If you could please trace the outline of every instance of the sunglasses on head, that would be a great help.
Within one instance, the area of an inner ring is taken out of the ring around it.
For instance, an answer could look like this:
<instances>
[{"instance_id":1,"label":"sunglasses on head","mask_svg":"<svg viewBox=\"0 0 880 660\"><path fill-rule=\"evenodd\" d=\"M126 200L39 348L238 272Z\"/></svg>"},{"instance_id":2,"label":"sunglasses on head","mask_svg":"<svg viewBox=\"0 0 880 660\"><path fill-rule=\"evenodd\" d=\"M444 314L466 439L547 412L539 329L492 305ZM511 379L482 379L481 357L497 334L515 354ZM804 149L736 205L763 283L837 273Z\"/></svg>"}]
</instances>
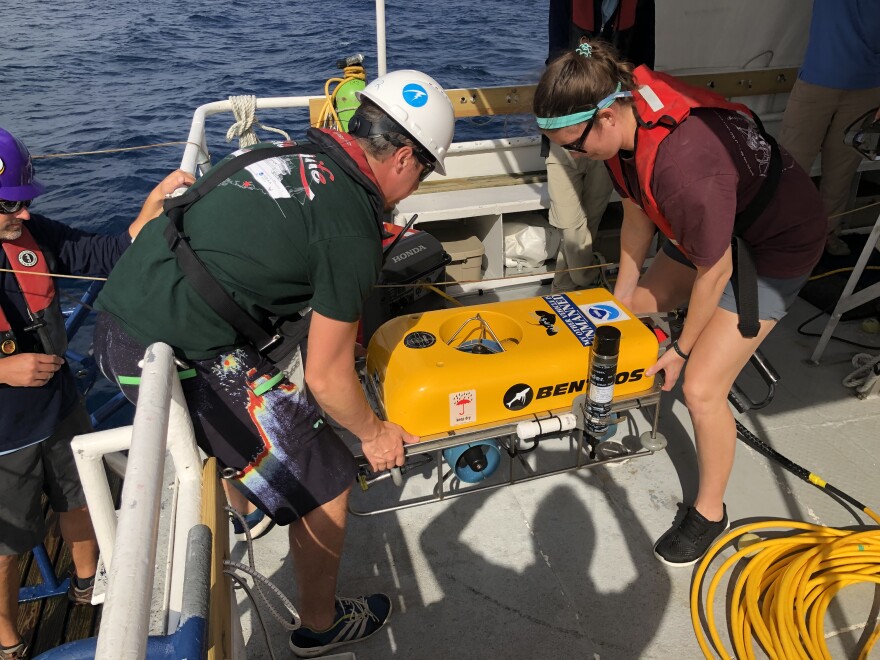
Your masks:
<instances>
[{"instance_id":1,"label":"sunglasses on head","mask_svg":"<svg viewBox=\"0 0 880 660\"><path fill-rule=\"evenodd\" d=\"M33 200L15 201L0 200L0 213L7 214L16 214L24 208L28 208Z\"/></svg>"},{"instance_id":2,"label":"sunglasses on head","mask_svg":"<svg viewBox=\"0 0 880 660\"><path fill-rule=\"evenodd\" d=\"M562 148L570 152L587 153L583 146L592 127L594 120L591 119L586 122L585 128L579 138L572 142L562 145Z\"/></svg>"}]
</instances>

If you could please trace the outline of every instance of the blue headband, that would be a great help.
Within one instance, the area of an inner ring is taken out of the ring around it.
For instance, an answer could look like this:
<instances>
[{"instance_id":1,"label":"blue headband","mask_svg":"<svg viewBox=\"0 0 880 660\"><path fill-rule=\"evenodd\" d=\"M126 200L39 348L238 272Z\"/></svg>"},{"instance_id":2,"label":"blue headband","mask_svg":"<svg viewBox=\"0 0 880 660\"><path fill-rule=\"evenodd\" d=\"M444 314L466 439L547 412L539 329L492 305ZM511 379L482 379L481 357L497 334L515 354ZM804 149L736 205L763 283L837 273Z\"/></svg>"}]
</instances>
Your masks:
<instances>
[{"instance_id":1,"label":"blue headband","mask_svg":"<svg viewBox=\"0 0 880 660\"><path fill-rule=\"evenodd\" d=\"M563 128L577 124L592 119L598 111L609 107L619 98L632 97L632 92L628 91L624 92L621 91L621 84L619 81L614 92L597 103L595 108L589 110L560 117L552 117L546 118L536 117L537 125L542 129L554 129Z\"/></svg>"}]
</instances>

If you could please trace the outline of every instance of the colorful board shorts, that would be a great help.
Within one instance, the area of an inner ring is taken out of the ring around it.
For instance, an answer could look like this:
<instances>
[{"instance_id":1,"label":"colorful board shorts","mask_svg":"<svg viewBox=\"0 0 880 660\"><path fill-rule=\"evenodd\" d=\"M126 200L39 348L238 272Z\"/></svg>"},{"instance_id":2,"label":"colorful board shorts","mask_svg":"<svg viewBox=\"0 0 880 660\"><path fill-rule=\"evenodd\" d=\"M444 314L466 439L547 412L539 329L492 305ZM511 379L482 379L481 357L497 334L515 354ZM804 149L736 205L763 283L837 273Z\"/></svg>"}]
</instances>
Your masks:
<instances>
[{"instance_id":1,"label":"colorful board shorts","mask_svg":"<svg viewBox=\"0 0 880 660\"><path fill-rule=\"evenodd\" d=\"M92 428L84 405L79 401L46 440L0 456L0 555L18 555L26 552L43 542L47 532L41 504L41 494L45 492L52 510L59 513L82 508L86 503L70 443L74 436L91 432Z\"/></svg>"},{"instance_id":2,"label":"colorful board shorts","mask_svg":"<svg viewBox=\"0 0 880 660\"><path fill-rule=\"evenodd\" d=\"M340 495L354 483L358 467L350 450L323 417L314 401L304 390L291 382L249 346L232 349L210 360L190 360L181 375L181 383L199 446L220 463L221 473L251 501L281 525L289 524ZM139 364L147 348L127 334L110 314L99 313L93 338L95 358L104 375L118 384L129 400L137 402L138 386L130 381L141 374ZM271 381L277 381L268 391L258 393Z\"/></svg>"}]
</instances>

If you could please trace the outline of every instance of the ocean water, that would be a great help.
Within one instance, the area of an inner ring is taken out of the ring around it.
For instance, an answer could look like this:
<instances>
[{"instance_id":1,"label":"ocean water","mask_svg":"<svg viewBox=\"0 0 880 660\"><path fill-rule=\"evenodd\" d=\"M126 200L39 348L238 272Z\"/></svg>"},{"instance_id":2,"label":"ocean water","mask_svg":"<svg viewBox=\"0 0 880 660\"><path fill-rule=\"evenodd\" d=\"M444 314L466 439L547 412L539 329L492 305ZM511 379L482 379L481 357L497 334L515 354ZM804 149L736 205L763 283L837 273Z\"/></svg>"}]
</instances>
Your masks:
<instances>
[{"instance_id":1,"label":"ocean water","mask_svg":"<svg viewBox=\"0 0 880 660\"><path fill-rule=\"evenodd\" d=\"M97 3L80 0L4 0L0 9L5 35L0 46L0 125L24 140L34 157L38 175L48 188L32 209L55 219L95 232L123 232L154 185L181 162L183 144L126 153L62 157L42 157L53 154L106 150L186 140L195 108L233 95L290 96L323 94L325 80L337 76L336 59L363 52L368 79L376 77L375 3L370 0L289 0L151 1L113 0ZM416 68L425 71L446 88L534 83L539 77L547 51L547 0L485 0L477 5L467 0L443 0L434 3L393 0L386 3L387 69ZM515 136L536 133L533 118L524 117L460 119L456 127L456 140ZM226 130L234 121L231 113L208 118L208 144L214 163L238 145L225 143ZM302 137L309 118L305 111L259 111L258 120ZM109 383L99 380L88 399L93 410L116 391ZM60 286L68 308L89 284L64 280ZM92 317L80 331L72 347L83 354L90 345ZM107 421L110 425L129 422L125 412ZM262 132L261 139L275 139L277 134Z\"/></svg>"},{"instance_id":2,"label":"ocean water","mask_svg":"<svg viewBox=\"0 0 880 660\"><path fill-rule=\"evenodd\" d=\"M186 139L195 107L238 94L273 96L322 94L325 80L338 74L334 64L337 58L362 52L369 79L376 76L375 4L371 0L193 1L188 2L113 0L97 3L81 0L4 0L1 10L5 36L0 51L0 125L23 139L34 156L38 174L48 188L33 208L49 216L94 231L120 231L132 220L149 189L180 162L183 145L126 153L58 158L38 158L44 155L140 146ZM476 4L466 0L444 0L432 3L393 0L386 4L387 68L419 68L447 87L535 83L546 55L547 0L487 0ZM458 121L456 140L521 135L536 131L527 118ZM223 140L233 115L223 114L208 120L209 145L215 161L238 146ZM261 122L302 136L308 123L306 113L258 112ZM273 133L261 133L262 139L272 139Z\"/></svg>"}]
</instances>

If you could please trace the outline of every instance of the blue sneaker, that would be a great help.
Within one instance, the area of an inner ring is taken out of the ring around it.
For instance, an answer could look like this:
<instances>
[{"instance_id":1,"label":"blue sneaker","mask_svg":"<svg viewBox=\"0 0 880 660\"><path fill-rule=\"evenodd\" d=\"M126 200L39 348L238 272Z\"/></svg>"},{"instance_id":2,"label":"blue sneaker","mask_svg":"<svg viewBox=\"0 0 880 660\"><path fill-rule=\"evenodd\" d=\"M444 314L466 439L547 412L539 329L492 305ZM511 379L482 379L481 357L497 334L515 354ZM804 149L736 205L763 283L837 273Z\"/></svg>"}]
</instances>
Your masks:
<instances>
[{"instance_id":1,"label":"blue sneaker","mask_svg":"<svg viewBox=\"0 0 880 660\"><path fill-rule=\"evenodd\" d=\"M382 593L358 598L336 598L337 620L328 630L320 632L302 627L292 633L289 644L292 651L297 657L308 658L319 656L334 648L367 639L383 627L389 618L392 608L391 599Z\"/></svg>"},{"instance_id":2,"label":"blue sneaker","mask_svg":"<svg viewBox=\"0 0 880 660\"><path fill-rule=\"evenodd\" d=\"M243 516L249 530L251 534L251 538L255 540L265 535L275 525L274 521L260 509L257 509L251 513ZM231 515L231 518L236 539L240 541L247 541L247 535L244 528L237 517Z\"/></svg>"}]
</instances>

